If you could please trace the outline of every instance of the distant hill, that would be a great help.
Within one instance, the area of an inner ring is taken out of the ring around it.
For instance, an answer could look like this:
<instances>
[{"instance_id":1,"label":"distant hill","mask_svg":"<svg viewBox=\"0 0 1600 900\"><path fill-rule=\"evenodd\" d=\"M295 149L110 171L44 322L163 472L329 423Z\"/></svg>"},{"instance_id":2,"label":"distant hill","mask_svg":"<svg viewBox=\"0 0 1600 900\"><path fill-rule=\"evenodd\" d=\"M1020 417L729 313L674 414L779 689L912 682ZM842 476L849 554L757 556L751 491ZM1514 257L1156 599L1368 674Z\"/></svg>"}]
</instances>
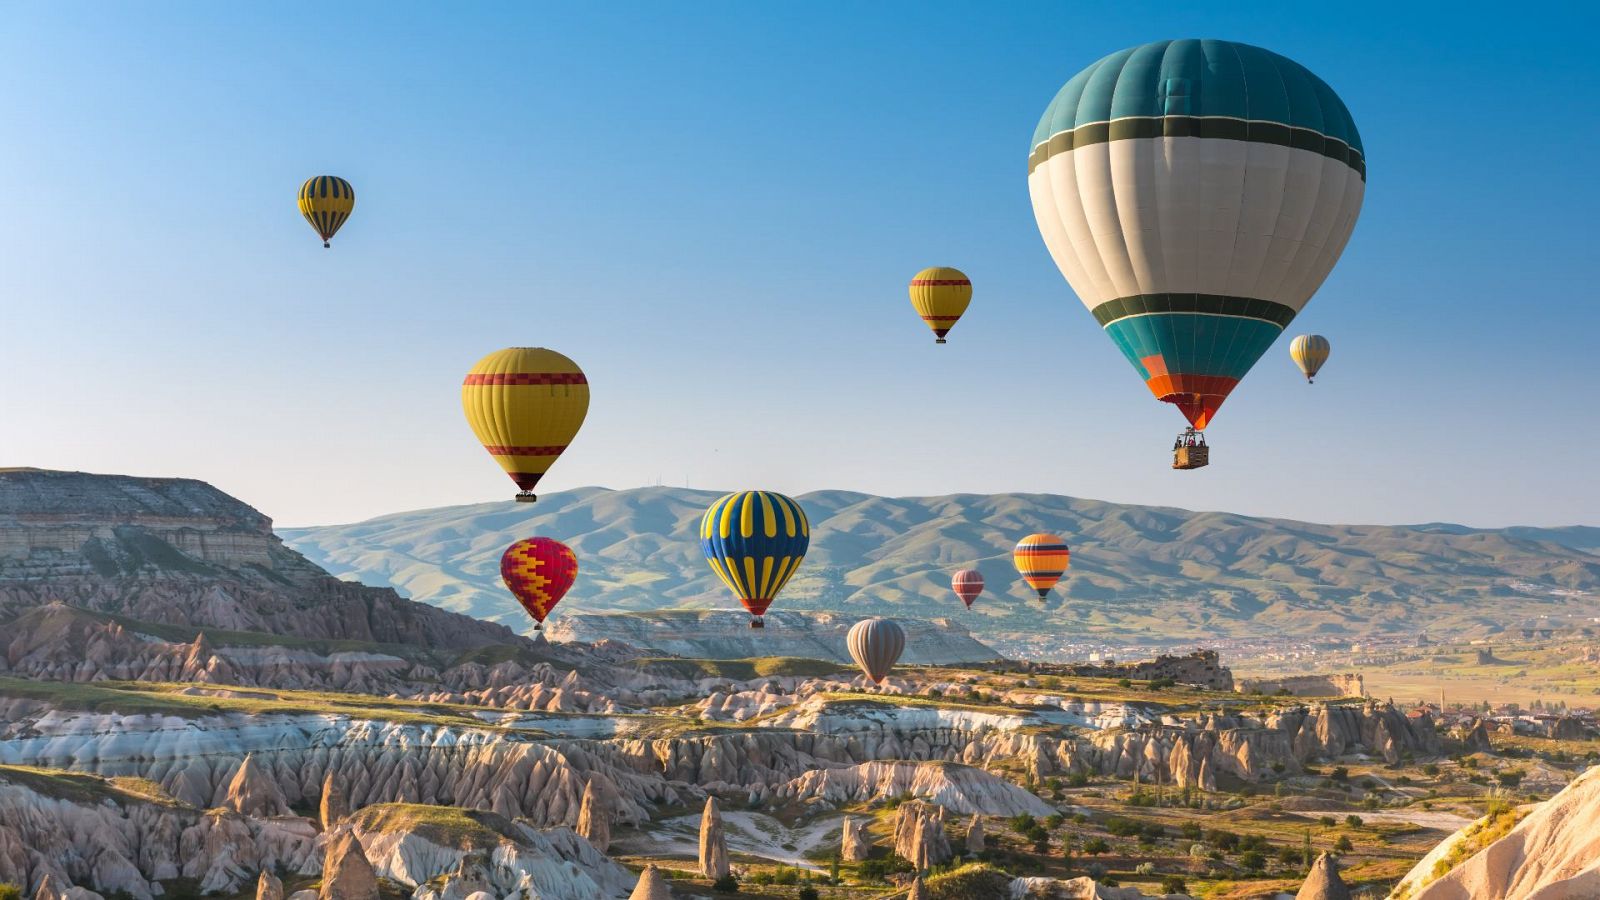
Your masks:
<instances>
[{"instance_id":1,"label":"distant hill","mask_svg":"<svg viewBox=\"0 0 1600 900\"><path fill-rule=\"evenodd\" d=\"M1192 644L1224 637L1291 635L1306 637L1489 631L1542 616L1594 616L1600 596L1600 556L1594 555L1594 529L1470 529L1444 525L1396 526L1327 525L1035 494L889 498L842 491L821 491L799 496L813 524L812 551L774 608L955 617L979 637L1045 631ZM617 491L595 488L545 495L534 506L500 502L397 513L356 524L282 531L287 543L336 575L393 587L412 598L521 628L527 621L498 581L498 556L512 540L539 533L571 543L582 560L579 578L560 613L726 607L730 599L701 558L695 534L699 517L718 492L654 487ZM1018 537L1040 530L1062 533L1074 547L1071 573L1043 611L1017 579L1008 555ZM989 589L969 614L948 590L950 571L974 564L984 573Z\"/></svg>"}]
</instances>

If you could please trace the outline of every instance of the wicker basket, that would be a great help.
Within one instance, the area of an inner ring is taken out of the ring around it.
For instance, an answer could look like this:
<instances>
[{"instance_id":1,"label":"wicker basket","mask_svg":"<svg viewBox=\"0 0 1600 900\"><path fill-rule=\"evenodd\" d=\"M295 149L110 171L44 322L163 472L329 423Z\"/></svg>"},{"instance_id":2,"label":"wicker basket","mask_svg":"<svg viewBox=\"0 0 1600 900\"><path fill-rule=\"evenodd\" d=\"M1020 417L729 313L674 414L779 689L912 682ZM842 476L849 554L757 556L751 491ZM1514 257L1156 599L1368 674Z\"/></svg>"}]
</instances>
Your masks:
<instances>
[{"instance_id":1,"label":"wicker basket","mask_svg":"<svg viewBox=\"0 0 1600 900\"><path fill-rule=\"evenodd\" d=\"M1204 445L1182 446L1175 449L1173 465L1173 469L1197 469L1209 464L1209 447Z\"/></svg>"}]
</instances>

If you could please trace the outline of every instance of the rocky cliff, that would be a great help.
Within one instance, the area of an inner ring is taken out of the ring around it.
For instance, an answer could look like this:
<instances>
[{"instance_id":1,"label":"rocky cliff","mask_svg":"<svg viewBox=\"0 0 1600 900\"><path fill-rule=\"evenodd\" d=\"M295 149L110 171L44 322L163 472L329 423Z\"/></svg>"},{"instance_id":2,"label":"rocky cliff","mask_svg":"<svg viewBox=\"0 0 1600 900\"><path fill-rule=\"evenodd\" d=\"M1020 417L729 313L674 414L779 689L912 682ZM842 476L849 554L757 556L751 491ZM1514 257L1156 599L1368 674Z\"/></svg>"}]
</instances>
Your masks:
<instances>
[{"instance_id":1,"label":"rocky cliff","mask_svg":"<svg viewBox=\"0 0 1600 900\"><path fill-rule=\"evenodd\" d=\"M153 623L278 634L314 640L349 640L420 647L465 649L517 640L509 629L402 599L392 591L338 580L284 545L272 532L270 518L200 481L19 469L0 470L0 622L52 601Z\"/></svg>"},{"instance_id":2,"label":"rocky cliff","mask_svg":"<svg viewBox=\"0 0 1600 900\"><path fill-rule=\"evenodd\" d=\"M731 609L712 610L670 610L623 614L582 613L562 615L548 630L552 640L588 642L611 640L683 657L713 659L736 659L777 656L811 658L850 663L844 640L849 628L866 616L818 612L771 611L765 617L766 629L750 630L748 612ZM945 664L997 660L999 654L973 637L961 622L947 618L925 619L896 618L906 633L906 647L901 664Z\"/></svg>"}]
</instances>

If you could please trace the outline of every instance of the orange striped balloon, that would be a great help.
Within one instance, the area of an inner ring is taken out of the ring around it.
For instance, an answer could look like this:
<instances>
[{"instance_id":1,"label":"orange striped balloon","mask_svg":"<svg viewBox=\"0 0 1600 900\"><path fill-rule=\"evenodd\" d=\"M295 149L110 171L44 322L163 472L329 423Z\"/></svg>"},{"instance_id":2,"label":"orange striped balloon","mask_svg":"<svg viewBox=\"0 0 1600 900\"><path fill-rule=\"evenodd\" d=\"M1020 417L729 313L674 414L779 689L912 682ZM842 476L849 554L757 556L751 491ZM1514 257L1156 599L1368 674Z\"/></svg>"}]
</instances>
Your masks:
<instances>
[{"instance_id":1,"label":"orange striped balloon","mask_svg":"<svg viewBox=\"0 0 1600 900\"><path fill-rule=\"evenodd\" d=\"M1041 600L1045 599L1051 590L1059 581L1070 565L1070 551L1064 539L1054 534L1038 533L1027 536L1016 545L1013 556L1015 566L1024 579L1037 593Z\"/></svg>"}]
</instances>

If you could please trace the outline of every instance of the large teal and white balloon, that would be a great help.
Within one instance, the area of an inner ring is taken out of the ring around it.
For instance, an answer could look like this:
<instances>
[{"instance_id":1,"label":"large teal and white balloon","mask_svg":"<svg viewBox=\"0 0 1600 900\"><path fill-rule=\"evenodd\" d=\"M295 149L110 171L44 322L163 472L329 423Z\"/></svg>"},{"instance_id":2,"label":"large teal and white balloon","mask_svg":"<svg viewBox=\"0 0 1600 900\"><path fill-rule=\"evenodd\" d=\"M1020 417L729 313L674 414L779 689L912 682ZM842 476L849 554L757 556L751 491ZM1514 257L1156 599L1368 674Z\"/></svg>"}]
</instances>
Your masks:
<instances>
[{"instance_id":1,"label":"large teal and white balloon","mask_svg":"<svg viewBox=\"0 0 1600 900\"><path fill-rule=\"evenodd\" d=\"M1324 82L1295 62L1258 47L1218 40L1159 41L1111 54L1071 78L1047 107L1030 144L1029 187L1040 232L1059 269L1083 302L1158 398L1179 406L1195 428L1204 428L1230 392L1323 283L1351 236L1364 196L1366 165L1361 139L1346 106Z\"/></svg>"}]
</instances>

